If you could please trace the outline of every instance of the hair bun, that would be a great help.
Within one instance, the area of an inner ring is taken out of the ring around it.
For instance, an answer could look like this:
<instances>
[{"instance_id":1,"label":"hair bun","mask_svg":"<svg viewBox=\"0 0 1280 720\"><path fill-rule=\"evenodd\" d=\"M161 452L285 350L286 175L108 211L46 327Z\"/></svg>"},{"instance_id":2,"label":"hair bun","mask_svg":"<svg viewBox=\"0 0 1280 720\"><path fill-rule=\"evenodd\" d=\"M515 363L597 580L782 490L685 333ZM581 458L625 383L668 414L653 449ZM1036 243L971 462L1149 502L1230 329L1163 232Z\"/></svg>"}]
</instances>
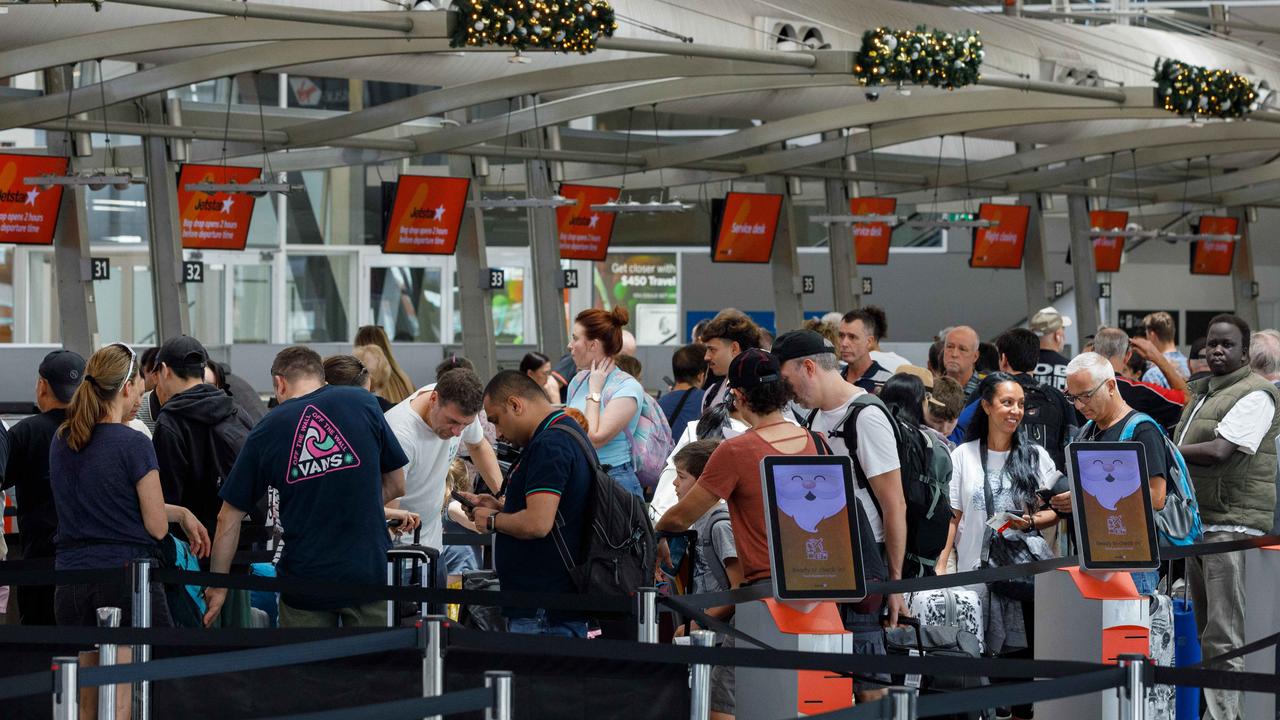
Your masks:
<instances>
[{"instance_id":1,"label":"hair bun","mask_svg":"<svg viewBox=\"0 0 1280 720\"><path fill-rule=\"evenodd\" d=\"M620 305L616 305L611 313L614 323L617 327L621 328L625 326L629 323L630 317L626 308Z\"/></svg>"}]
</instances>

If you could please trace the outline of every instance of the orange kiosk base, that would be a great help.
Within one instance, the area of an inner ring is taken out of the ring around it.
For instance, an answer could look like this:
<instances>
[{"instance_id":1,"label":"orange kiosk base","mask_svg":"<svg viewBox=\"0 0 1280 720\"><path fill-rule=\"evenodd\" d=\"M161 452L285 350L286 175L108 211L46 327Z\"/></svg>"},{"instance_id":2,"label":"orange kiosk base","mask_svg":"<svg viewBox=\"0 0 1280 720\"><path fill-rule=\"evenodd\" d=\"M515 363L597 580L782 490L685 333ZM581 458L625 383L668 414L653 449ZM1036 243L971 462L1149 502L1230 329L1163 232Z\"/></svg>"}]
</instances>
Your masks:
<instances>
[{"instance_id":1,"label":"orange kiosk base","mask_svg":"<svg viewBox=\"0 0 1280 720\"><path fill-rule=\"evenodd\" d=\"M852 706L852 679L826 672L737 667L736 672L736 717L742 720L774 720L778 718L813 715ZM844 628L837 605L833 601L793 605L766 599L738 605L734 622L737 629L777 649L786 650L848 654L852 652L851 636Z\"/></svg>"},{"instance_id":2,"label":"orange kiosk base","mask_svg":"<svg viewBox=\"0 0 1280 720\"><path fill-rule=\"evenodd\" d=\"M1066 660L1115 664L1120 654L1149 654L1149 632L1150 624L1148 600L1139 595L1129 574L1125 572L1112 573L1107 576L1085 573L1076 566L1037 575L1035 591L1035 613L1036 631L1034 657L1038 660ZM1117 719L1118 705L1114 691L1036 703L1036 720L1079 720L1086 717L1113 720Z\"/></svg>"}]
</instances>

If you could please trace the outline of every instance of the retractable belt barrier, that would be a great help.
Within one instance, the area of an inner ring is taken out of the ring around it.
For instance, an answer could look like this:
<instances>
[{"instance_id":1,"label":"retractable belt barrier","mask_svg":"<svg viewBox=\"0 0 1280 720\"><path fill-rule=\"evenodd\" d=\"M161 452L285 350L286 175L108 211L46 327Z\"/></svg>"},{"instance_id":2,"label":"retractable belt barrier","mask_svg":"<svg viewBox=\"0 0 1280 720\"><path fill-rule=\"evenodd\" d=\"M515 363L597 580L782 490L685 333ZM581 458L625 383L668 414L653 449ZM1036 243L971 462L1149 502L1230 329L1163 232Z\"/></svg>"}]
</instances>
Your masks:
<instances>
[{"instance_id":1,"label":"retractable belt barrier","mask_svg":"<svg viewBox=\"0 0 1280 720\"><path fill-rule=\"evenodd\" d=\"M415 698L350 708L266 718L261 720L362 720L373 717L383 720L419 720L425 717L442 716L488 709L496 701L494 688L481 687L429 698Z\"/></svg>"}]
</instances>

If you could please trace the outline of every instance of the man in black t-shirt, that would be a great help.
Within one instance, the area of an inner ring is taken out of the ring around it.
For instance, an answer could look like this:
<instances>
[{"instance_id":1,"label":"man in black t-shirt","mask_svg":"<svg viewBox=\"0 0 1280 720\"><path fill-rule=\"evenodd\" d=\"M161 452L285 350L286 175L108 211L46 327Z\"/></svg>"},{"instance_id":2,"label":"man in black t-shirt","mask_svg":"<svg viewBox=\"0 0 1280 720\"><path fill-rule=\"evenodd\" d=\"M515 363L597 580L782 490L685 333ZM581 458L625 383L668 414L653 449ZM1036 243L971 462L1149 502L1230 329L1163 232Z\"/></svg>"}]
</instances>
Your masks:
<instances>
[{"instance_id":1,"label":"man in black t-shirt","mask_svg":"<svg viewBox=\"0 0 1280 720\"><path fill-rule=\"evenodd\" d=\"M357 387L325 385L321 357L308 347L294 346L280 351L270 368L278 405L253 429L219 493L223 501L210 562L212 572L228 572L237 547L242 519L273 486L279 493L281 522L284 529L284 549L278 567L279 578L353 585L380 585L386 582L386 551L392 546L385 522L385 505L405 494L404 467L409 461L372 394ZM280 598L280 621L282 627L383 626L387 620L387 602L339 596L285 593ZM207 627L217 618L227 597L227 589L211 587L205 589Z\"/></svg>"},{"instance_id":2,"label":"man in black t-shirt","mask_svg":"<svg viewBox=\"0 0 1280 720\"><path fill-rule=\"evenodd\" d=\"M571 594L577 590L552 531L557 529L567 549L582 548L581 538L592 480L592 463L570 432L581 433L585 439L585 430L561 410L552 406L535 382L520 372L504 371L497 374L485 389L484 406L488 419L496 428L500 438L522 448L520 461L513 467L502 502L490 495L462 494L475 506L469 513L479 532L495 534L496 571L503 591ZM545 609L508 607L504 609L510 632L578 637L587 637L586 619ZM572 557L573 565L582 561L581 557ZM568 427L567 432L554 426Z\"/></svg>"},{"instance_id":3,"label":"man in black t-shirt","mask_svg":"<svg viewBox=\"0 0 1280 720\"><path fill-rule=\"evenodd\" d=\"M1066 366L1069 360L1061 354L1065 344L1065 328L1070 327L1072 323L1070 318L1061 314L1056 308L1049 306L1038 311L1032 316L1028 328L1040 338L1039 362L1032 374L1040 383L1054 387L1062 392L1066 392Z\"/></svg>"},{"instance_id":4,"label":"man in black t-shirt","mask_svg":"<svg viewBox=\"0 0 1280 720\"><path fill-rule=\"evenodd\" d=\"M1067 397L1092 425L1087 425L1078 438L1077 442L1115 442L1123 439L1141 442L1145 451L1153 509L1159 510L1164 507L1166 495L1166 479L1170 460L1160 428L1149 421L1138 425L1130 438L1122 438L1125 426L1138 411L1129 406L1120 394L1113 368L1109 360L1096 353L1089 352L1079 355L1068 364L1068 388ZM1071 513L1070 491L1053 496L1051 506L1059 513ZM1148 574L1138 572L1135 576L1139 592L1148 593L1154 592L1154 579ZM1150 579L1150 584L1145 584L1142 575Z\"/></svg>"},{"instance_id":5,"label":"man in black t-shirt","mask_svg":"<svg viewBox=\"0 0 1280 720\"><path fill-rule=\"evenodd\" d=\"M35 389L36 405L40 412L17 423L9 430L10 449L3 479L4 489L15 488L21 560L47 559L52 567L57 520L49 479L50 446L58 428L66 419L65 409L82 379L85 366L85 359L73 351L58 350L48 354L40 364ZM18 586L15 592L18 603L20 622L25 625L54 625L53 602L54 586Z\"/></svg>"}]
</instances>

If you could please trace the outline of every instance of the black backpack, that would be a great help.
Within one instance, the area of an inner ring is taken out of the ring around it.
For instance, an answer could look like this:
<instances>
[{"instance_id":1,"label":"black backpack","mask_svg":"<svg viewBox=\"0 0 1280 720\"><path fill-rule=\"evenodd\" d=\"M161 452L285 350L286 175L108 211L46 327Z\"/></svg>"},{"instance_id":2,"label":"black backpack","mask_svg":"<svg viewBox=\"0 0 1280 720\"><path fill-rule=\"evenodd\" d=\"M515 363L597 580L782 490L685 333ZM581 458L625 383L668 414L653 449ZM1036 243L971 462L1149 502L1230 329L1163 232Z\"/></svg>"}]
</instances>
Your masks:
<instances>
[{"instance_id":1,"label":"black backpack","mask_svg":"<svg viewBox=\"0 0 1280 720\"><path fill-rule=\"evenodd\" d=\"M569 425L553 424L550 428L570 434L577 442L591 465L592 480L587 499L580 552L572 553L560 530L564 523L558 512L552 535L564 563L579 592L590 594L618 595L635 593L638 588L652 586L656 557L656 545L654 532L644 500L623 489L600 465L596 452L583 434ZM574 557L582 557L582 562L575 562Z\"/></svg>"},{"instance_id":2,"label":"black backpack","mask_svg":"<svg viewBox=\"0 0 1280 720\"><path fill-rule=\"evenodd\" d=\"M856 419L859 413L869 407L876 407L890 419L898 454L906 508L907 538L902 575L904 579L933 575L937 558L946 543L952 515L950 508L949 489L952 468L948 450L919 429L901 421L873 394L858 395L837 428L828 433L830 437L842 439L850 454L859 486L868 489L867 477L856 455L857 439ZM883 512L873 492L869 492L873 504L883 517ZM814 410L806 419L806 427L810 426L818 412Z\"/></svg>"},{"instance_id":3,"label":"black backpack","mask_svg":"<svg viewBox=\"0 0 1280 720\"><path fill-rule=\"evenodd\" d=\"M1074 424L1074 417L1067 416L1065 409L1067 405L1061 392L1055 388L1041 384L1030 375L1018 375L1019 384L1024 388L1025 406L1022 426L1027 436L1032 442L1045 448L1053 460L1056 468L1065 473L1065 447L1071 435Z\"/></svg>"}]
</instances>

